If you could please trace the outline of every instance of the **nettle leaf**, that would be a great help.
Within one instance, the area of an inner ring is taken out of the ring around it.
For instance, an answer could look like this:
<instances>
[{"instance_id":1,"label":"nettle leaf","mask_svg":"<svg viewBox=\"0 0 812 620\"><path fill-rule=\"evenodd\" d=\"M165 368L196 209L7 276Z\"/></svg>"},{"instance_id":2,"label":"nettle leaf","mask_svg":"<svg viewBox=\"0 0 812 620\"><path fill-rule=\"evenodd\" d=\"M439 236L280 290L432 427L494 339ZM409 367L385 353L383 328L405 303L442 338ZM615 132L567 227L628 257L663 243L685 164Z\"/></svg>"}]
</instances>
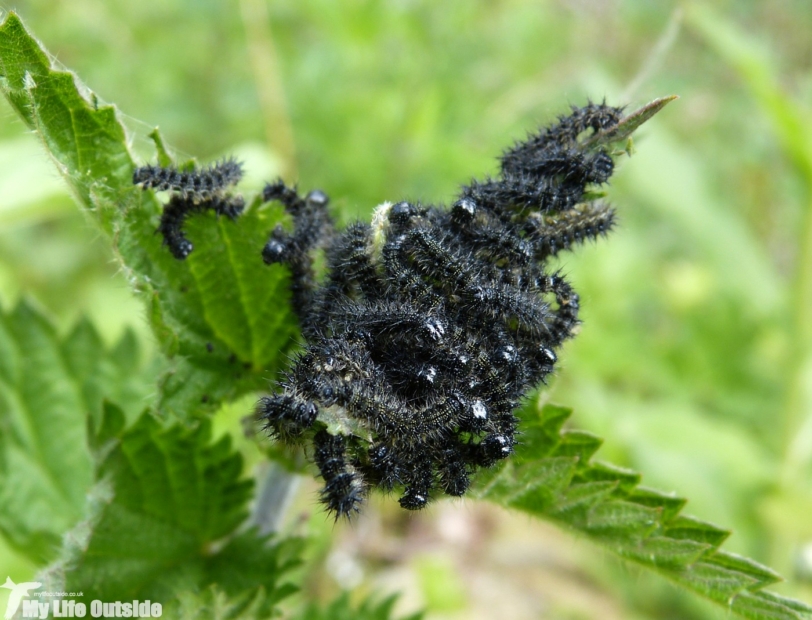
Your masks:
<instances>
[{"instance_id":1,"label":"nettle leaf","mask_svg":"<svg viewBox=\"0 0 812 620\"><path fill-rule=\"evenodd\" d=\"M394 607L397 600L397 595L391 596L379 601L368 598L364 600L358 605L351 604L349 593L343 593L331 603L323 607L313 604L308 605L298 618L300 620L392 620ZM402 619L405 620L419 620L423 617L423 613L417 613Z\"/></svg>"},{"instance_id":2,"label":"nettle leaf","mask_svg":"<svg viewBox=\"0 0 812 620\"><path fill-rule=\"evenodd\" d=\"M165 353L175 360L165 375L157 410L185 418L201 410L211 411L218 403L264 387L292 344L297 329L288 302L288 274L282 266L264 266L260 254L267 233L284 217L281 207L255 205L235 222L206 213L188 222L186 229L197 250L185 261L174 260L155 233L162 207L154 193L134 187L131 181L135 164L128 146L130 139L113 106L103 104L70 73L54 66L46 52L26 30L16 14L10 13L0 27L0 88L27 126L36 132L82 206L112 240L116 256L133 287L147 303L149 319Z\"/></svg>"},{"instance_id":3,"label":"nettle leaf","mask_svg":"<svg viewBox=\"0 0 812 620\"><path fill-rule=\"evenodd\" d=\"M601 439L582 431L561 429L571 410L547 404L539 410L534 400L520 411L524 434L515 454L501 465L478 475L471 495L553 521L586 536L625 558L653 570L744 617L795 620L812 617L812 606L767 592L763 588L782 580L774 571L752 560L719 549L731 532L681 513L685 499L640 486L640 474L626 469L590 460L601 444Z\"/></svg>"},{"instance_id":4,"label":"nettle leaf","mask_svg":"<svg viewBox=\"0 0 812 620\"><path fill-rule=\"evenodd\" d=\"M123 430L124 416L115 406L107 404L102 422L92 433L92 444L100 461L96 474L96 483L89 497L90 517L67 537L63 557L42 576L54 587L67 591L83 591L85 596L107 601L136 599L158 601L180 610L185 604L181 594L188 597L215 586L240 613L250 608L267 615L279 600L297 590L292 585L279 583L282 576L298 564L302 540L293 538L274 544L253 530L238 531L246 519L253 488L252 481L242 478L242 458L231 446L228 435L213 443L208 420L193 427L179 424L169 426L146 411L130 429ZM207 604L220 605L211 591Z\"/></svg>"},{"instance_id":5,"label":"nettle leaf","mask_svg":"<svg viewBox=\"0 0 812 620\"><path fill-rule=\"evenodd\" d=\"M259 588L254 592L247 592L240 596L230 597L217 586L211 586L201 593L185 592L180 593L177 601L165 615L170 615L178 620L267 620L276 614L269 614L266 609L264 588Z\"/></svg>"},{"instance_id":6,"label":"nettle leaf","mask_svg":"<svg viewBox=\"0 0 812 620\"><path fill-rule=\"evenodd\" d=\"M135 336L128 331L112 350L107 350L89 321L81 320L67 337L60 339L51 323L28 303L22 302L11 313L0 312L0 531L19 552L40 563L55 558L63 534L83 517L86 493L93 481L93 462L86 435L87 419L101 420L104 397L130 403L125 414L134 418L136 412L149 404L148 395L152 388L140 368L139 353Z\"/></svg>"},{"instance_id":7,"label":"nettle leaf","mask_svg":"<svg viewBox=\"0 0 812 620\"><path fill-rule=\"evenodd\" d=\"M173 611L172 616L181 620L265 620L270 617L263 611L261 593L252 595L248 593L238 597L230 597L217 586L212 586L200 594L184 593L179 596L179 604ZM381 600L370 598L365 599L359 604L352 604L350 595L345 592L329 604L321 605L311 602L297 615L291 616L296 620L396 620L393 611L398 596L390 596ZM421 620L423 613L417 613L406 617L399 617L403 620Z\"/></svg>"}]
</instances>

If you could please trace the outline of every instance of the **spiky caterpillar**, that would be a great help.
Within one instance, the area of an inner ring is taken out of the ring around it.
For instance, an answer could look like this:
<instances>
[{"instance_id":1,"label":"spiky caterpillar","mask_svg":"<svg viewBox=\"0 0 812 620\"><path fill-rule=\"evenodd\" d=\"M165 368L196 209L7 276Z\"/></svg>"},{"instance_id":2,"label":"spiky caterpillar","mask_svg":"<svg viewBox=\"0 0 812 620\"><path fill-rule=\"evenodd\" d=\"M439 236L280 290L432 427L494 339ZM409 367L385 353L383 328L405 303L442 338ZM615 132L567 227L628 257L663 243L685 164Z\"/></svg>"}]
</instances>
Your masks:
<instances>
[{"instance_id":1,"label":"spiky caterpillar","mask_svg":"<svg viewBox=\"0 0 812 620\"><path fill-rule=\"evenodd\" d=\"M288 263L293 270L297 312L308 344L280 385L280 394L263 398L257 407L270 432L283 441L304 441L314 435L315 460L325 481L322 499L332 513L345 516L357 510L369 488L401 489L400 505L408 509L422 509L436 491L457 496L465 494L472 473L510 455L517 440L517 420L513 412L522 397L554 370L557 350L578 326L579 298L562 275L546 271L544 260L578 242L601 236L613 227L614 213L607 207L585 200L587 187L607 182L615 167L607 150L584 146L584 138L612 128L621 120L621 109L592 103L503 153L499 177L465 186L451 209L402 202L377 208L372 225L357 223L335 234L323 201L304 200L278 182L268 187L265 197L281 200L294 220L293 233L275 229L263 253L266 262ZM308 269L315 247L327 249L326 279L316 283ZM341 458L325 458L336 453L340 437Z\"/></svg>"},{"instance_id":2,"label":"spiky caterpillar","mask_svg":"<svg viewBox=\"0 0 812 620\"><path fill-rule=\"evenodd\" d=\"M328 197L318 189L303 196L279 180L265 187L264 200L281 202L293 221L292 233L277 226L261 253L266 264L283 263L291 269L293 301L307 344L279 385L279 393L261 398L256 410L271 434L284 443L312 443L313 458L325 483L320 499L337 518L357 512L370 489L399 490L401 507L420 510L437 491L454 496L464 495L474 471L510 456L517 441L518 421L513 412L522 398L554 370L559 347L574 334L579 323L579 297L564 277L547 268L546 260L577 243L605 235L614 225L614 210L592 201L591 187L607 182L614 170L613 158L599 138L623 134L621 108L589 103L505 151L499 176L464 186L450 209L410 203L384 204L377 208L371 224L356 223L337 233L327 210ZM186 189L187 195L175 194L165 212L167 234L179 235L180 227L170 209L174 202L191 201L177 210L186 218L203 199L189 188L218 185L215 194L228 200L224 185L149 170L147 186ZM314 274L313 252L321 247L327 254L326 274L320 281ZM181 246L182 234L169 247Z\"/></svg>"},{"instance_id":3,"label":"spiky caterpillar","mask_svg":"<svg viewBox=\"0 0 812 620\"><path fill-rule=\"evenodd\" d=\"M365 484L362 477L355 470L352 464L345 459L345 439L339 435L332 435L323 430L314 435L314 461L319 469L325 481L325 485L321 493L321 501L332 511L338 514L348 514L356 510L358 505L362 503L366 492Z\"/></svg>"},{"instance_id":4,"label":"spiky caterpillar","mask_svg":"<svg viewBox=\"0 0 812 620\"><path fill-rule=\"evenodd\" d=\"M133 183L145 189L150 188L160 191L172 191L195 202L205 201L215 196L221 195L229 187L239 182L243 174L242 165L234 159L228 158L204 168L189 170L180 170L174 167L165 167L146 165L135 170L133 176Z\"/></svg>"},{"instance_id":5,"label":"spiky caterpillar","mask_svg":"<svg viewBox=\"0 0 812 620\"><path fill-rule=\"evenodd\" d=\"M529 218L524 229L530 242L533 246L536 260L543 260L551 256L555 256L561 251L570 249L572 245L607 234L614 227L616 215L614 210L604 203L580 205L573 209L553 216L538 214L534 218Z\"/></svg>"},{"instance_id":6,"label":"spiky caterpillar","mask_svg":"<svg viewBox=\"0 0 812 620\"><path fill-rule=\"evenodd\" d=\"M165 244L176 259L183 260L193 251L193 245L184 234L183 225L186 219L194 214L209 210L234 220L243 212L245 204L242 196L232 196L227 193L229 187L239 182L243 173L241 164L232 159L226 159L211 166L196 170L181 171L173 167L145 166L136 169L133 174L133 183L145 189L150 188L162 191L169 190L173 192L168 202L164 207L157 232L161 233Z\"/></svg>"}]
</instances>

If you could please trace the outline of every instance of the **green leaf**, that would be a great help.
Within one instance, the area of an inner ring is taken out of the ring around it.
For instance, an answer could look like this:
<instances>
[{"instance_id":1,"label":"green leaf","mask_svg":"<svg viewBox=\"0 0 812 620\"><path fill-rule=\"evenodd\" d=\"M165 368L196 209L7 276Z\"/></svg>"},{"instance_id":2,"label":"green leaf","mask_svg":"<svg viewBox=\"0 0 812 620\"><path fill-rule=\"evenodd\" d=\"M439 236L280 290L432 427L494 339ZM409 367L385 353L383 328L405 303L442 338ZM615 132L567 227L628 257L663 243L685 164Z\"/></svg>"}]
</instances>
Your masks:
<instances>
[{"instance_id":1,"label":"green leaf","mask_svg":"<svg viewBox=\"0 0 812 620\"><path fill-rule=\"evenodd\" d=\"M149 387L139 366L139 353L133 334L126 334L113 351L108 351L89 322L82 320L65 339L60 339L51 323L28 303L22 302L10 313L0 312L0 530L15 548L36 562L46 562L57 554L62 534L83 517L86 493L93 481L93 464L86 433L88 419L101 419L104 396L129 403L127 411L132 415L135 408L141 409L148 404Z\"/></svg>"},{"instance_id":2,"label":"green leaf","mask_svg":"<svg viewBox=\"0 0 812 620\"><path fill-rule=\"evenodd\" d=\"M268 614L263 608L263 590L248 592L240 596L230 597L218 586L211 586L200 594L188 592L182 593L179 597L178 604L170 606L169 615L180 620L265 620L274 616ZM325 606L310 602L300 614L293 616L296 620L394 620L393 610L398 596L390 596L377 602L373 597L365 599L358 605L353 604L349 593L344 592L333 601ZM417 613L406 617L399 617L403 620L421 620L423 613Z\"/></svg>"},{"instance_id":3,"label":"green leaf","mask_svg":"<svg viewBox=\"0 0 812 620\"><path fill-rule=\"evenodd\" d=\"M327 606L322 608L315 604L309 604L297 620L389 620L393 618L393 609L397 600L397 596L390 596L377 603L371 598L367 598L358 606L352 605L349 594L345 592ZM404 618L402 620L419 620L423 617L423 613L417 613Z\"/></svg>"},{"instance_id":4,"label":"green leaf","mask_svg":"<svg viewBox=\"0 0 812 620\"><path fill-rule=\"evenodd\" d=\"M260 587L237 596L229 597L219 586L211 586L201 593L188 591L180 593L176 602L170 604L164 611L163 615L180 620L264 620L278 615L267 611L267 598L264 588Z\"/></svg>"},{"instance_id":5,"label":"green leaf","mask_svg":"<svg viewBox=\"0 0 812 620\"><path fill-rule=\"evenodd\" d=\"M174 359L164 377L156 410L184 418L212 409L220 402L265 387L292 345L297 328L288 304L288 273L282 266L264 266L260 254L266 235L284 216L280 206L251 207L235 222L208 214L191 219L185 228L196 249L187 261L174 260L155 233L162 206L153 192L133 187L132 176L135 164L127 145L130 139L113 106L104 105L72 74L54 67L45 51L27 31L15 13L10 13L0 27L0 88L26 124L36 132L82 206L112 240L116 254L128 279L147 304L149 319L165 353ZM152 132L162 158L166 157L159 134Z\"/></svg>"},{"instance_id":6,"label":"green leaf","mask_svg":"<svg viewBox=\"0 0 812 620\"><path fill-rule=\"evenodd\" d=\"M597 133L583 142L585 146L596 147L616 147L626 141L641 126L664 108L669 103L677 99L676 94L654 100L624 117L615 125L608 130Z\"/></svg>"},{"instance_id":7,"label":"green leaf","mask_svg":"<svg viewBox=\"0 0 812 620\"><path fill-rule=\"evenodd\" d=\"M782 598L762 589L781 580L774 571L754 561L719 549L729 532L709 523L681 514L685 499L638 486L640 475L633 471L589 460L601 442L591 434L561 429L570 411L557 406L546 405L540 410L531 402L521 410L522 427L527 429L515 457L477 478L472 495L552 520L597 542L623 557L661 574L747 618L777 618L789 620L812 617L812 607L801 602Z\"/></svg>"},{"instance_id":8,"label":"green leaf","mask_svg":"<svg viewBox=\"0 0 812 620\"><path fill-rule=\"evenodd\" d=\"M194 428L180 425L168 426L146 411L131 428L120 433L103 455L96 473L96 483L89 497L90 517L68 536L63 557L44 574L55 581L49 586L71 591L83 591L85 595L107 601L140 599L181 607L184 599L176 599L182 593L201 592L214 585L241 610L250 609L269 614L276 603L296 589L280 582L281 577L298 563L301 540L293 538L274 544L253 530L235 532L246 519L253 483L241 477L242 459L230 444L228 436L212 444L209 422L200 423ZM97 446L121 425L121 417L113 406L108 406L95 442ZM211 593L207 604L218 606L219 597Z\"/></svg>"}]
</instances>

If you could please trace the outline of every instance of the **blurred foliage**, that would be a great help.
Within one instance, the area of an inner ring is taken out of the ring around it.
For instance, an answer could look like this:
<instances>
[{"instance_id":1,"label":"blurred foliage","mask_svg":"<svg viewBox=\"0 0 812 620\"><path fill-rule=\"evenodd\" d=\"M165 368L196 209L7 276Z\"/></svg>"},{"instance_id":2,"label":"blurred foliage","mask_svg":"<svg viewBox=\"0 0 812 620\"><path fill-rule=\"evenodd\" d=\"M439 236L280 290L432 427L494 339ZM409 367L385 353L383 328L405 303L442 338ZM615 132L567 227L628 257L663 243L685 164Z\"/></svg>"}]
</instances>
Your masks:
<instances>
[{"instance_id":1,"label":"blurred foliage","mask_svg":"<svg viewBox=\"0 0 812 620\"><path fill-rule=\"evenodd\" d=\"M389 620L392 616L392 611L396 602L396 596L391 596L379 602L368 599L363 601L357 606L352 605L349 595L343 594L328 605L321 608L314 604L308 605L300 615L301 620ZM423 614L416 613L403 620L421 620Z\"/></svg>"},{"instance_id":2,"label":"blurred foliage","mask_svg":"<svg viewBox=\"0 0 812 620\"><path fill-rule=\"evenodd\" d=\"M634 105L673 92L681 97L635 140L641 154L620 170L609 194L623 221L607 242L583 250L563 264L582 294L585 322L580 337L570 344L551 392L554 399L575 409L575 423L608 439L598 456L646 472L646 483L691 497L690 512L734 529L727 547L769 563L791 580L778 591L810 600L812 589L812 389L810 294L812 286L812 144L805 119L812 118L812 5L801 0L715 2L702 5L637 0L460 2L397 1L391 2L143 0L137 3L90 0L18 0L15 7L58 59L133 118L136 148L147 159L154 155L146 136L155 123L179 152L207 159L233 152L245 161L255 184L281 167L304 187L321 187L333 197L334 212L344 222L367 215L379 201L402 198L448 200L458 183L494 170L494 155L513 138L587 97ZM154 349L141 307L114 266L110 252L72 202L43 153L6 108L0 134L0 300L7 311L26 295L51 312L63 332L86 313L109 345L132 326L148 357ZM660 586L638 587L642 578L587 555L579 569L628 618L714 618L722 615ZM31 574L27 559L0 555L0 574ZM275 74L256 59L266 49L275 49ZM296 156L280 128L279 122L289 122ZM262 95L282 86L283 99Z\"/></svg>"},{"instance_id":3,"label":"blurred foliage","mask_svg":"<svg viewBox=\"0 0 812 620\"><path fill-rule=\"evenodd\" d=\"M0 348L3 360L0 364L0 420L3 430L0 440L0 528L7 541L31 561L46 563L53 560L64 533L83 517L86 493L93 479L93 464L85 435L89 419L97 424L101 420L103 404L109 398L126 403L126 417L132 421L148 401L151 376L139 367L139 351L132 332L127 332L112 350L106 351L92 325L82 321L61 341L47 320L24 301L10 314L0 314Z\"/></svg>"}]
</instances>

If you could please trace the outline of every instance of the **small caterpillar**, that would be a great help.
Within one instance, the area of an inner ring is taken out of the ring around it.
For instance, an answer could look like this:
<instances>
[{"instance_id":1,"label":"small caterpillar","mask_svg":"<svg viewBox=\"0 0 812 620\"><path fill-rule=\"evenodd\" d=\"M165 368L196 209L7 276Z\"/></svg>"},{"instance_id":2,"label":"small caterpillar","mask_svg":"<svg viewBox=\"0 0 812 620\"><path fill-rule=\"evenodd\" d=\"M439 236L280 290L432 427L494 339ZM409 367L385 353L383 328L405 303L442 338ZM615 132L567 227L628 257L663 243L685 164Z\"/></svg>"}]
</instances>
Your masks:
<instances>
[{"instance_id":1,"label":"small caterpillar","mask_svg":"<svg viewBox=\"0 0 812 620\"><path fill-rule=\"evenodd\" d=\"M160 191L169 190L173 192L168 202L164 207L157 232L161 233L164 243L176 259L183 260L193 251L193 243L186 238L182 228L186 218L194 214L209 210L234 220L244 211L245 204L242 197L228 195L225 191L240 180L243 174L241 164L232 159L227 159L212 166L198 170L180 171L171 167L145 166L136 169L133 174L133 183L145 189L152 188Z\"/></svg>"},{"instance_id":2,"label":"small caterpillar","mask_svg":"<svg viewBox=\"0 0 812 620\"><path fill-rule=\"evenodd\" d=\"M569 249L573 245L587 239L605 235L612 230L615 224L616 213L613 208L601 203L580 205L570 212L564 212L555 217L539 215L528 219L527 224L524 229L530 239L539 239L535 256L535 260L543 260L548 257L557 255L560 251Z\"/></svg>"},{"instance_id":3,"label":"small caterpillar","mask_svg":"<svg viewBox=\"0 0 812 620\"><path fill-rule=\"evenodd\" d=\"M339 514L348 514L356 510L363 501L366 491L362 477L355 470L352 464L347 462L345 458L345 439L339 435L332 435L323 430L314 435L314 460L325 481L325 485L321 493L322 502L332 511Z\"/></svg>"},{"instance_id":4,"label":"small caterpillar","mask_svg":"<svg viewBox=\"0 0 812 620\"><path fill-rule=\"evenodd\" d=\"M195 202L205 201L221 194L224 190L240 181L243 174L242 165L234 159L229 158L210 166L198 170L182 171L172 167L164 167L147 165L136 169L133 174L133 183L145 189L150 188L160 191L171 191L177 193L185 199L190 199Z\"/></svg>"}]
</instances>

